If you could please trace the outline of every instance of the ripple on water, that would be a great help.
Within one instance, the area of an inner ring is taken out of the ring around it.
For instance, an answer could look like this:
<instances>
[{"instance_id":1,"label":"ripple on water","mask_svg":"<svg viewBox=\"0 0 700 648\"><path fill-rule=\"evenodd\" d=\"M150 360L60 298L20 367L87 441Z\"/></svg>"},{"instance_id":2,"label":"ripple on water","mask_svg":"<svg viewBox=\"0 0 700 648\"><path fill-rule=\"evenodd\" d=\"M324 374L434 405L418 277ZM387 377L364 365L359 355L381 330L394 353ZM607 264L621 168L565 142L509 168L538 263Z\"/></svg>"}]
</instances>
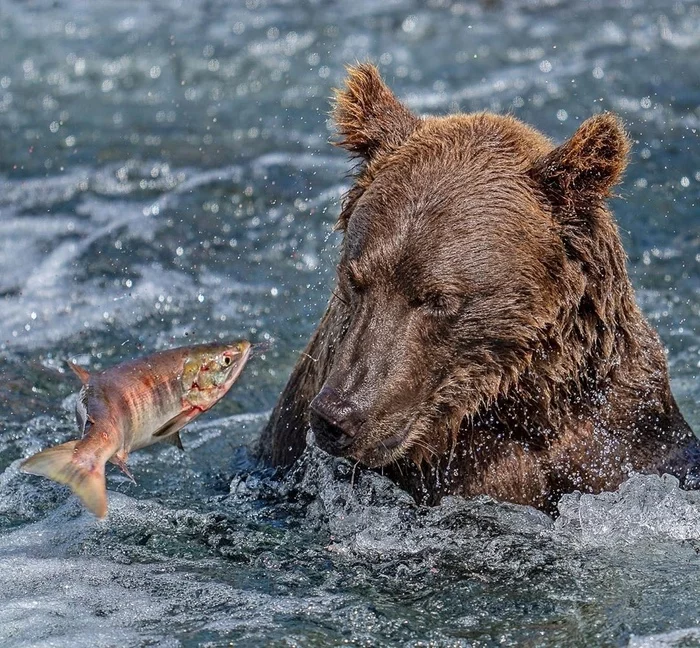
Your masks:
<instances>
[{"instance_id":1,"label":"ripple on water","mask_svg":"<svg viewBox=\"0 0 700 648\"><path fill-rule=\"evenodd\" d=\"M596 626L612 621L606 606L619 606L632 595L649 599L649 605L663 605L663 590L673 584L679 595L666 605L689 604L688 617L700 612L696 579L681 574L696 562L700 528L696 493L681 492L672 478L634 476L614 494L565 497L557 522L528 507L501 504L484 497L472 500L450 497L434 508L418 507L387 479L311 448L289 476L281 480L266 472L239 472L229 493L197 500L194 508L110 492L110 513L106 521L96 521L58 486L18 473L15 462L0 479L1 512L23 517L6 529L0 549L4 598L0 620L6 640L56 641L56 645L83 645L84 635L95 624L95 645L108 645L121 631L128 640L183 641L192 636L220 640L225 637L259 641L297 629L299 636L338 640L338 622L351 640L412 640L429 630L437 641L460 637L476 641L500 635L509 644L539 637L544 626L551 645L568 636L577 624L570 615L588 615L592 627L579 629L580 639L593 638ZM630 645L652 645L667 639L639 635ZM429 620L441 609L440 626Z\"/></svg>"},{"instance_id":2,"label":"ripple on water","mask_svg":"<svg viewBox=\"0 0 700 648\"><path fill-rule=\"evenodd\" d=\"M585 117L608 108L620 112L635 143L627 177L615 205L641 306L668 345L674 391L691 424L700 426L699 358L700 151L698 137L700 11L695 0L600 0L597 6L566 0L483 2L361 0L349 3L291 3L284 0L43 1L30 3L0 0L0 128L0 300L0 645L41 646L406 645L662 646L699 644L700 610L697 495L682 492L672 478L634 476L613 494L566 496L555 521L532 509L480 499L449 498L433 509L418 507L390 482L312 449L286 478L260 470L248 452L327 301L340 237L331 232L351 164L329 145L328 98L342 80L344 63L371 58L413 109L440 114L456 110L507 110L561 142ZM156 446L131 457L138 486L110 472L110 519L98 523L62 487L18 472L18 458L75 436L71 407L75 382L61 371L67 356L96 369L151 350L219 337L273 340L272 350L254 362L224 401L183 435L187 452Z\"/></svg>"}]
</instances>

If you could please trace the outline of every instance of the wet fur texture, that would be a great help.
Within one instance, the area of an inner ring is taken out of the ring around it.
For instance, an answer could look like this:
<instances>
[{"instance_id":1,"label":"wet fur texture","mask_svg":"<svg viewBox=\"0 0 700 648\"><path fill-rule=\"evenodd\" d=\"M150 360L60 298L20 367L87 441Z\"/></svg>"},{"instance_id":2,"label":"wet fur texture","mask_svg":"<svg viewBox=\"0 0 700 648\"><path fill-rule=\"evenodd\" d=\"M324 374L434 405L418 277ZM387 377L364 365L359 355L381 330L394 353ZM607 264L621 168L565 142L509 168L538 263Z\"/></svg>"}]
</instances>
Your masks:
<instances>
[{"instance_id":1,"label":"wet fur texture","mask_svg":"<svg viewBox=\"0 0 700 648\"><path fill-rule=\"evenodd\" d=\"M695 487L699 445L672 397L663 347L636 304L617 227L605 201L623 174L630 145L620 121L611 113L591 117L560 147L515 118L485 113L418 118L390 92L372 65L350 67L346 87L336 93L334 116L341 146L360 158L359 171L337 222L344 235L336 289L322 320L292 374L261 440L261 455L276 465L288 466L302 453L310 420L320 446L387 473L419 501L433 504L446 494L487 495L553 512L562 492L612 490L633 471L676 474L686 487Z\"/></svg>"}]
</instances>

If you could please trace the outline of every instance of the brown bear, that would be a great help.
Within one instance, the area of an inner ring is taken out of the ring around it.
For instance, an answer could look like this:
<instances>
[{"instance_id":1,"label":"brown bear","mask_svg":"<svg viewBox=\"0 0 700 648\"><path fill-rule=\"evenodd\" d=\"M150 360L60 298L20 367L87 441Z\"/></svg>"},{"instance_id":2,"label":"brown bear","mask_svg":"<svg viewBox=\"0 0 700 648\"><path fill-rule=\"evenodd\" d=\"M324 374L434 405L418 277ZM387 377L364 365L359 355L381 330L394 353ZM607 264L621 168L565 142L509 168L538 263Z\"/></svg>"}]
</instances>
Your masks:
<instances>
[{"instance_id":1,"label":"brown bear","mask_svg":"<svg viewBox=\"0 0 700 648\"><path fill-rule=\"evenodd\" d=\"M275 465L290 465L304 450L309 423L320 448L383 471L422 503L434 503L447 494L470 496L481 494L554 512L561 494L575 490L590 492L614 489L632 472L675 474L685 487L695 487L700 446L673 399L663 347L636 304L617 227L605 202L624 171L630 144L619 120L610 113L590 117L561 147L513 117L484 113L418 118L392 94L372 65L364 64L349 69L345 90L337 91L334 116L342 140L337 143L361 159L358 173L344 203L337 225L344 233L337 283L324 317L295 368L261 439L261 454Z\"/></svg>"}]
</instances>

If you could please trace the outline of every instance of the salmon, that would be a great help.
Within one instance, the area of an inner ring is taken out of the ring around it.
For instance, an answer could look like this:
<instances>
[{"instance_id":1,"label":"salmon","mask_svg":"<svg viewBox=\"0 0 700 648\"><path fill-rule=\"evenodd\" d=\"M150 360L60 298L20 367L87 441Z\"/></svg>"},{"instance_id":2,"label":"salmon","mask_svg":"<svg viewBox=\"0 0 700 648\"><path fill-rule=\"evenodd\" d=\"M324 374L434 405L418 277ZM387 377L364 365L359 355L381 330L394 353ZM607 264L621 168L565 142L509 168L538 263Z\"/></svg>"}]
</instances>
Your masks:
<instances>
[{"instance_id":1,"label":"salmon","mask_svg":"<svg viewBox=\"0 0 700 648\"><path fill-rule=\"evenodd\" d=\"M212 407L227 393L239 376L250 356L251 344L245 340L229 344L202 344L163 351L141 358L126 362L100 372L92 373L73 363L67 363L83 384L76 405L76 419L82 438L39 452L23 462L20 467L21 471L43 476L70 487L88 509L99 518L105 517L108 508L106 491L105 466L107 461L117 465L133 482L133 477L127 466L128 453L161 441L182 447L179 431L198 416Z\"/></svg>"}]
</instances>

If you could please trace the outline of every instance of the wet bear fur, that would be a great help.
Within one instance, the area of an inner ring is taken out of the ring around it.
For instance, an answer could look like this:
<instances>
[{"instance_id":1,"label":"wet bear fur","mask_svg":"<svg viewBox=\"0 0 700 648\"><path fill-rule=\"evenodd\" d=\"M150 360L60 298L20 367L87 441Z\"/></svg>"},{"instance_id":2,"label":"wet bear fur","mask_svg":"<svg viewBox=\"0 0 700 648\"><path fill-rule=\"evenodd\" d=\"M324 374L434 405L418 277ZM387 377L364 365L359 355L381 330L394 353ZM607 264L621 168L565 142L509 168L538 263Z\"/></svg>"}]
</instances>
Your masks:
<instances>
[{"instance_id":1,"label":"wet bear fur","mask_svg":"<svg viewBox=\"0 0 700 648\"><path fill-rule=\"evenodd\" d=\"M561 494L572 491L597 492L616 488L631 472L675 474L685 487L696 487L699 446L672 397L663 346L637 306L616 224L605 202L625 169L630 143L617 117L608 113L590 117L560 146L513 117L482 113L419 118L390 92L373 66L363 64L350 69L345 88L337 92L334 114L341 146L360 159L358 173L342 207L337 226L344 234L335 290L320 323L294 369L260 441L261 454L276 466L290 466L304 449L309 424L320 447L387 474L420 502L432 504L448 493L469 496L481 494L554 512Z\"/></svg>"}]
</instances>

